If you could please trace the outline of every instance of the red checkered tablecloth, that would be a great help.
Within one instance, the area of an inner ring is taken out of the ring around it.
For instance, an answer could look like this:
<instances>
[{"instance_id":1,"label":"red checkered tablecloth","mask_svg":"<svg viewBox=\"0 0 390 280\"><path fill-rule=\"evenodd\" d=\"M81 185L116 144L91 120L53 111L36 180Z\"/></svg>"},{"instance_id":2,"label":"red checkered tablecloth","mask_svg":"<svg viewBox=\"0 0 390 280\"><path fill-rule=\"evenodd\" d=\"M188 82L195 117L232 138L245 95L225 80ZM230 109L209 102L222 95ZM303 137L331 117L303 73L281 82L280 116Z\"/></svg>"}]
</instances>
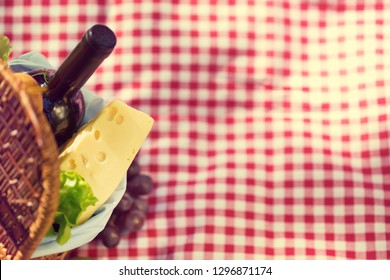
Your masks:
<instances>
[{"instance_id":1,"label":"red checkered tablecloth","mask_svg":"<svg viewBox=\"0 0 390 280\"><path fill-rule=\"evenodd\" d=\"M390 259L390 19L390 1L360 0L257 1L253 0L78 0L49 1L45 0L5 1L0 2L0 32L10 37L14 50L12 58L28 51L40 51L55 66L59 65L87 29L95 23L104 23L113 29L118 37L117 48L88 82L89 89L108 100L118 98L154 117L155 126L142 148L139 159L143 172L150 174L155 182L155 190L149 197L150 209L146 224L142 230L123 239L117 248L108 249L98 242L92 242L78 249L77 255L103 259Z\"/></svg>"}]
</instances>

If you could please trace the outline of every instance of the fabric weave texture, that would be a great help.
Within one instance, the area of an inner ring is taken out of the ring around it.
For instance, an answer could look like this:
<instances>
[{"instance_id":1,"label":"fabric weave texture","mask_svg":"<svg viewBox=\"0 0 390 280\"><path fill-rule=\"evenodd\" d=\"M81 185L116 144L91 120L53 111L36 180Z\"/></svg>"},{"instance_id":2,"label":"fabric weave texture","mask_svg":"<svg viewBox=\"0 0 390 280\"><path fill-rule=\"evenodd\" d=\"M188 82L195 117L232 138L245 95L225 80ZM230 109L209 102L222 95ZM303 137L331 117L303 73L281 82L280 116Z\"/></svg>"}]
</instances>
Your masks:
<instances>
[{"instance_id":1,"label":"fabric weave texture","mask_svg":"<svg viewBox=\"0 0 390 280\"><path fill-rule=\"evenodd\" d=\"M389 1L283 0L256 1L252 0L96 0L28 1L17 0L0 2L0 33L9 36L14 50L13 57L29 51L41 52L53 66L58 66L76 44L86 30L95 23L103 23L112 28L118 37L118 46L87 83L88 89L107 100L118 98L155 118L155 124L139 155L142 171L153 177L155 189L148 199L150 206L146 223L142 230L123 239L117 248L107 249L99 242L92 242L77 249L77 255L103 259L390 259L390 253L390 38Z\"/></svg>"}]
</instances>

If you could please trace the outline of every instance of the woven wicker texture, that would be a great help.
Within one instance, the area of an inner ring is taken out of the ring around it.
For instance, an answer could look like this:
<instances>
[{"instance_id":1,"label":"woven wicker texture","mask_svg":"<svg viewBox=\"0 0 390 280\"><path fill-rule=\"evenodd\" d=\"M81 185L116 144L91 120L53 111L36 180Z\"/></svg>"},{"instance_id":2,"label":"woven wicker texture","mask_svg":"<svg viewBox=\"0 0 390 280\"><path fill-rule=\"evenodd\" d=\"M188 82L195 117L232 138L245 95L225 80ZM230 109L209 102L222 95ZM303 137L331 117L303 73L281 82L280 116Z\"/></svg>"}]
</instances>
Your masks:
<instances>
[{"instance_id":1,"label":"woven wicker texture","mask_svg":"<svg viewBox=\"0 0 390 280\"><path fill-rule=\"evenodd\" d=\"M23 82L16 78L6 65L0 61L0 202L0 259L29 259L49 228L54 218L55 211L58 205L59 185L59 171L57 147L49 125L42 112L37 112L31 104L25 90Z\"/></svg>"},{"instance_id":2,"label":"woven wicker texture","mask_svg":"<svg viewBox=\"0 0 390 280\"><path fill-rule=\"evenodd\" d=\"M67 259L68 256L70 252L68 251L60 253L48 255L40 257L34 258L32 259L35 260L63 260Z\"/></svg>"}]
</instances>

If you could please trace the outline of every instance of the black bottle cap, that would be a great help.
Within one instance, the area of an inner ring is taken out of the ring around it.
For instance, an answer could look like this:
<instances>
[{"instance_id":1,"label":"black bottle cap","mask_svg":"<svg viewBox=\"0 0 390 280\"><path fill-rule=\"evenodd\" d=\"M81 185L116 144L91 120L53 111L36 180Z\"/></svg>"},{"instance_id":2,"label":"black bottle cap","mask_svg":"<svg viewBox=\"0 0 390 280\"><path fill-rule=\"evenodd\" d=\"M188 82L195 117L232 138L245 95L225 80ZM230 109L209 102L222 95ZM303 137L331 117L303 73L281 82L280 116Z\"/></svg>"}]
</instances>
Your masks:
<instances>
[{"instance_id":1,"label":"black bottle cap","mask_svg":"<svg viewBox=\"0 0 390 280\"><path fill-rule=\"evenodd\" d=\"M46 97L51 100L56 100L71 96L71 95L79 90L96 70L103 61L106 58L112 53L117 41L115 34L109 27L100 24L96 24L86 31L86 32L78 44L68 56L58 69L53 78L48 84L49 91L46 93Z\"/></svg>"},{"instance_id":2,"label":"black bottle cap","mask_svg":"<svg viewBox=\"0 0 390 280\"><path fill-rule=\"evenodd\" d=\"M86 41L85 42L89 44L92 49L102 55L107 55L107 56L111 53L115 46L117 41L114 33L111 29L104 25L98 24L96 24L87 31L82 39Z\"/></svg>"}]
</instances>

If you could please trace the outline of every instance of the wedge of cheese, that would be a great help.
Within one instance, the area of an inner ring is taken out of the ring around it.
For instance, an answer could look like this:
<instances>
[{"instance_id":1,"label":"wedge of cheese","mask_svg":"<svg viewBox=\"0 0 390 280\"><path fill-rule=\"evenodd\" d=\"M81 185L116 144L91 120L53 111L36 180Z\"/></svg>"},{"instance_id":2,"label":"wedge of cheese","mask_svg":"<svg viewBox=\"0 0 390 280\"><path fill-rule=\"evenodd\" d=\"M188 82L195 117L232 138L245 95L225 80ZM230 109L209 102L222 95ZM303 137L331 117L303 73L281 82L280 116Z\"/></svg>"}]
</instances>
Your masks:
<instances>
[{"instance_id":1,"label":"wedge of cheese","mask_svg":"<svg viewBox=\"0 0 390 280\"><path fill-rule=\"evenodd\" d=\"M61 170L73 170L83 177L91 187L94 194L99 200L94 206L89 206L79 219L78 224L82 223L89 219L98 208L109 198L121 181L130 165L150 131L154 121L150 116L133 108L118 100L115 100L110 103L92 120L78 131L62 150L59 157Z\"/></svg>"}]
</instances>

